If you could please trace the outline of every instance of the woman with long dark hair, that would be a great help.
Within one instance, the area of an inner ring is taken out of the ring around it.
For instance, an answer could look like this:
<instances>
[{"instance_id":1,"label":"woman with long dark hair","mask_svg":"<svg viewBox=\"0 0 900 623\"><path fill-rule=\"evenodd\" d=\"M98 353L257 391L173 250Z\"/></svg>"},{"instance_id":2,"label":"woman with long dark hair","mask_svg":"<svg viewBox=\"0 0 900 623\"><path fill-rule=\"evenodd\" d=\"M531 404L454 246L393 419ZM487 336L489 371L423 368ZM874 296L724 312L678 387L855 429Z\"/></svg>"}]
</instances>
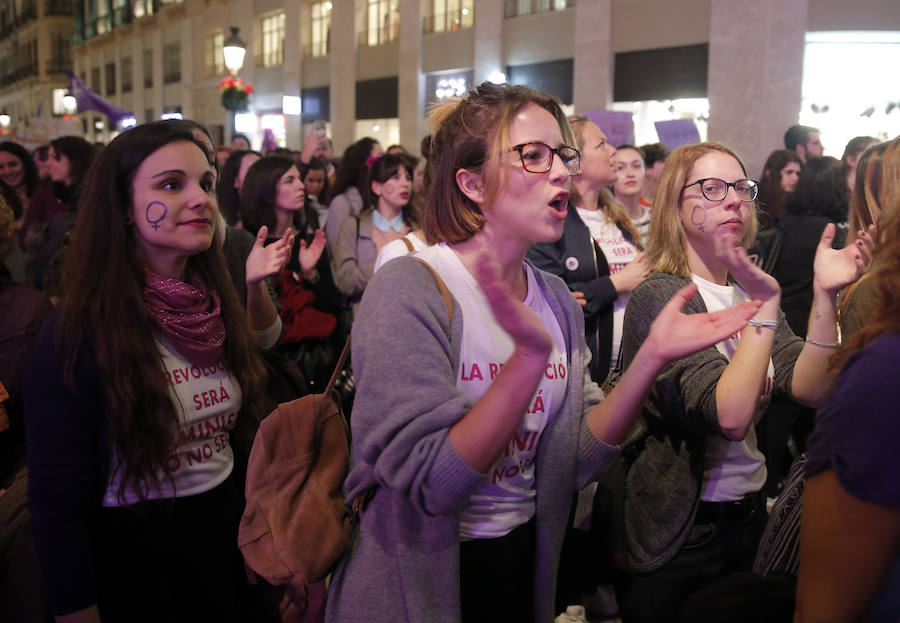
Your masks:
<instances>
[{"instance_id":1,"label":"woman with long dark hair","mask_svg":"<svg viewBox=\"0 0 900 623\"><path fill-rule=\"evenodd\" d=\"M784 211L787 198L796 188L803 166L803 162L795 152L788 150L776 150L770 154L766 161L760 178L758 199L759 209L759 229L768 229L776 226Z\"/></svg>"},{"instance_id":2,"label":"woman with long dark hair","mask_svg":"<svg viewBox=\"0 0 900 623\"><path fill-rule=\"evenodd\" d=\"M370 162L384 153L380 143L374 139L365 137L350 145L345 151L337 171L337 177L328 202L329 210L325 231L329 245L335 246L343 222L350 216L358 216L364 207L364 197L368 194L367 185Z\"/></svg>"},{"instance_id":3,"label":"woman with long dark hair","mask_svg":"<svg viewBox=\"0 0 900 623\"><path fill-rule=\"evenodd\" d=\"M11 141L0 142L0 179L15 191L24 212L27 212L30 200L37 190L40 182L36 165L27 150L19 144Z\"/></svg>"},{"instance_id":4,"label":"woman with long dark hair","mask_svg":"<svg viewBox=\"0 0 900 623\"><path fill-rule=\"evenodd\" d=\"M35 542L51 606L61 621L247 620L246 577L236 543L241 495L234 483L232 439L237 430L256 423L266 376L244 310L230 281L217 237L214 170L205 147L184 129L161 122L142 125L121 134L102 150L84 180L69 252L77 260L64 263L64 297L33 351L26 379L26 422L29 468L29 498ZM279 264L248 264L247 286L260 284Z\"/></svg>"},{"instance_id":5,"label":"woman with long dark hair","mask_svg":"<svg viewBox=\"0 0 900 623\"><path fill-rule=\"evenodd\" d=\"M349 301L355 312L364 290L374 271L375 260L381 248L388 243L401 238L416 228L418 223L411 204L413 171L410 162L405 156L388 154L377 159L372 165L369 175L364 209L358 217L351 216L345 219L334 247L334 276L336 286Z\"/></svg>"},{"instance_id":6,"label":"woman with long dark hair","mask_svg":"<svg viewBox=\"0 0 900 623\"><path fill-rule=\"evenodd\" d=\"M581 310L565 283L525 262L525 253L534 242L549 242L562 235L571 178L580 172L580 156L558 99L522 86L500 86L485 82L461 99L443 103L430 114L435 136L428 166L429 203L423 228L432 246L414 257L399 257L384 265L369 283L354 325L352 357L357 390L351 421L354 466L346 482L349 500L366 491L374 493L360 518L359 528L330 585L326 621L338 623L508 621L544 623L553 620L555 577L572 494L610 464L656 372L668 361L737 331L758 307L752 302L712 316L684 317L678 311L695 290L684 287L660 317L637 362L606 399L588 376ZM453 305L444 304L436 275L449 291Z\"/></svg>"}]
</instances>

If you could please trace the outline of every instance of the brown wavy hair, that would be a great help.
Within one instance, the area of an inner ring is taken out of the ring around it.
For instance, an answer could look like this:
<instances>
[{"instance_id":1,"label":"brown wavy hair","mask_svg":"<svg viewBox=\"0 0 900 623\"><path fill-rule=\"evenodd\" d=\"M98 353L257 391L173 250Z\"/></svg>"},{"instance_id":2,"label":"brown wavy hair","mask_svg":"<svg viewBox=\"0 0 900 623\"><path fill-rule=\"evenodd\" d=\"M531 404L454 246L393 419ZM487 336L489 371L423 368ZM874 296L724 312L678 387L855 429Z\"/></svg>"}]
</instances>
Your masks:
<instances>
[{"instance_id":1,"label":"brown wavy hair","mask_svg":"<svg viewBox=\"0 0 900 623\"><path fill-rule=\"evenodd\" d=\"M483 227L485 220L480 207L457 187L456 172L462 168L483 176L485 192L485 204L490 205L504 181L498 165L502 151L507 145L509 127L516 113L529 104L534 104L550 112L558 122L563 140L568 145L574 145L575 140L558 98L522 85L501 85L485 82L469 91L465 96L444 100L431 109L427 119L432 131L425 182L429 197L423 220L424 233L429 244L444 242L455 244L469 239Z\"/></svg>"},{"instance_id":2,"label":"brown wavy hair","mask_svg":"<svg viewBox=\"0 0 900 623\"><path fill-rule=\"evenodd\" d=\"M616 224L618 228L629 233L634 244L639 250L643 250L640 235L632 223L624 209L616 200L613 192L608 188L603 188L600 193L598 200L600 209L608 219ZM594 123L585 115L572 115L567 118L577 141L577 146L580 151L584 152L584 131L588 123ZM581 199L574 183L570 190L570 196L577 205ZM636 151L643 157L643 153L638 148L628 145L627 147Z\"/></svg>"},{"instance_id":3,"label":"brown wavy hair","mask_svg":"<svg viewBox=\"0 0 900 623\"><path fill-rule=\"evenodd\" d=\"M110 476L119 475L119 499L130 489L141 499L160 486L159 474L167 474L166 457L176 445L179 421L155 336L155 325L142 299L145 282L144 264L139 256L131 219L133 178L144 160L163 146L180 141L192 142L204 150L189 131L161 122L141 125L116 137L95 159L85 177L64 271L64 293L55 337L63 356L63 373L68 386L75 387L75 364L83 350L94 353L102 382L107 444L116 458ZM196 275L220 297L222 318L225 324L224 361L243 391L241 416L260 417L256 409L265 384L265 372L250 331L248 317L231 282L216 231L209 249L188 258L186 272Z\"/></svg>"},{"instance_id":4,"label":"brown wavy hair","mask_svg":"<svg viewBox=\"0 0 900 623\"><path fill-rule=\"evenodd\" d=\"M874 206L881 206L878 222L877 241L871 266L867 277L874 281L876 294L871 316L866 322L831 360L832 367L841 368L853 352L863 348L881 334L889 332L900 332L900 137L872 148L865 153L864 158L868 157L868 167L859 171L868 174L857 178L857 190L862 183L870 188L864 191L878 201ZM881 151L881 159L871 157L876 150ZM877 168L878 175L873 175Z\"/></svg>"},{"instance_id":5,"label":"brown wavy hair","mask_svg":"<svg viewBox=\"0 0 900 623\"><path fill-rule=\"evenodd\" d=\"M878 223L882 208L886 203L887 197L900 183L900 169L890 166L884 167L882 162L887 161L888 163L900 161L900 136L891 141L878 144L868 149L858 161L854 188L850 201L848 245L856 243L858 230L866 231L869 225Z\"/></svg>"},{"instance_id":6,"label":"brown wavy hair","mask_svg":"<svg viewBox=\"0 0 900 623\"><path fill-rule=\"evenodd\" d=\"M667 160L653 197L649 238L647 242L646 262L650 271L670 273L687 278L691 273L686 250L687 241L683 225L681 221L679 206L684 185L688 182L688 176L697 160L710 153L721 152L733 157L741 167L744 176L748 176L747 169L740 157L730 147L714 142L706 142L678 147ZM750 211L750 223L740 245L746 247L754 241L757 228L757 215L755 203Z\"/></svg>"}]
</instances>

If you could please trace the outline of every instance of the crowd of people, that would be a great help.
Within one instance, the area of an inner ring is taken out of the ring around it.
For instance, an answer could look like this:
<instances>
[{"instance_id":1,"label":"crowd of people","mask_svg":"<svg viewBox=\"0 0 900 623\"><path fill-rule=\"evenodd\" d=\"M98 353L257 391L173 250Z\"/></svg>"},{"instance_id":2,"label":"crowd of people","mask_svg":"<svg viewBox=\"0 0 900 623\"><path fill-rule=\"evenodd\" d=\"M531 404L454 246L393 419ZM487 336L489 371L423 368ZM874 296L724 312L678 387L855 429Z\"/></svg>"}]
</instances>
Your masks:
<instances>
[{"instance_id":1,"label":"crowd of people","mask_svg":"<svg viewBox=\"0 0 900 623\"><path fill-rule=\"evenodd\" d=\"M817 129L794 125L756 180L734 148L713 142L681 146L608 144L603 129L583 115L566 116L557 98L527 87L486 83L429 110L430 133L415 151L362 137L339 156L318 124L299 147L254 151L247 136L217 147L204 126L184 119L141 124L100 147L67 135L32 153L13 141L0 145L0 504L0 618L12 621L217 621L438 622L523 621L575 623L618 615L625 623L680 621L897 621L900 616L900 468L893 449L900 441L888 390L900 363L900 139L854 138L840 160L826 156ZM325 609L307 612L282 589L248 573L237 545L248 454L259 422L279 403L323 389L351 331L352 350L343 397L353 438L345 498L369 497L347 551L332 572ZM802 525L783 530L778 497L794 458L803 467ZM786 573L762 572L753 562L776 555L764 532L799 559Z\"/></svg>"}]
</instances>

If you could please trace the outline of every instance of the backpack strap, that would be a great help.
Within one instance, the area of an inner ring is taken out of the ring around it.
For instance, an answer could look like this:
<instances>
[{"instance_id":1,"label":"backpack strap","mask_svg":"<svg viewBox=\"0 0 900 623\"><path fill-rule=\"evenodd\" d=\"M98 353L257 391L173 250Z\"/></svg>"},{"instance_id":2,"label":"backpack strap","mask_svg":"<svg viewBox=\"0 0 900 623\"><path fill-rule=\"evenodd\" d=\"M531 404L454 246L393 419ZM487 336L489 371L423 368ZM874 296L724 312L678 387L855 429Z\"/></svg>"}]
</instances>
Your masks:
<instances>
[{"instance_id":1,"label":"backpack strap","mask_svg":"<svg viewBox=\"0 0 900 623\"><path fill-rule=\"evenodd\" d=\"M454 306L451 293L443 280L428 262L418 257L413 258L422 263L429 271L432 275L437 285L440 294L448 313L448 317L452 323L452 321Z\"/></svg>"},{"instance_id":2,"label":"backpack strap","mask_svg":"<svg viewBox=\"0 0 900 623\"><path fill-rule=\"evenodd\" d=\"M344 366L348 353L349 355L352 334L347 337L344 346L339 356L332 374L323 393L327 396L330 394L339 375Z\"/></svg>"},{"instance_id":3,"label":"backpack strap","mask_svg":"<svg viewBox=\"0 0 900 623\"><path fill-rule=\"evenodd\" d=\"M404 243L407 249L408 253L412 253L415 251L414 247L410 241L405 237L401 238L401 239Z\"/></svg>"}]
</instances>

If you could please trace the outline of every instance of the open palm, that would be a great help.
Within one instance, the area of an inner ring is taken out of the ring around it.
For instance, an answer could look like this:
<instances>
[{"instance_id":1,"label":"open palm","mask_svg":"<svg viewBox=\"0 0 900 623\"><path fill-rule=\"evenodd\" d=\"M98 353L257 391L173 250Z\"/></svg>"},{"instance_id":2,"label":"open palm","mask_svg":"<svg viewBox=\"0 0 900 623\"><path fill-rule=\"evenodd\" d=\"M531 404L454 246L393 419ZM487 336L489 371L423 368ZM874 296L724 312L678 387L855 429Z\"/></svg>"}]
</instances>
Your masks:
<instances>
[{"instance_id":1,"label":"open palm","mask_svg":"<svg viewBox=\"0 0 900 623\"><path fill-rule=\"evenodd\" d=\"M829 292L836 292L861 277L871 257L874 235L874 225L871 229L870 235L859 238L857 244L844 247L843 249L833 249L832 245L836 229L834 224L829 223L823 232L817 248L813 266L815 282L822 288Z\"/></svg>"}]
</instances>

